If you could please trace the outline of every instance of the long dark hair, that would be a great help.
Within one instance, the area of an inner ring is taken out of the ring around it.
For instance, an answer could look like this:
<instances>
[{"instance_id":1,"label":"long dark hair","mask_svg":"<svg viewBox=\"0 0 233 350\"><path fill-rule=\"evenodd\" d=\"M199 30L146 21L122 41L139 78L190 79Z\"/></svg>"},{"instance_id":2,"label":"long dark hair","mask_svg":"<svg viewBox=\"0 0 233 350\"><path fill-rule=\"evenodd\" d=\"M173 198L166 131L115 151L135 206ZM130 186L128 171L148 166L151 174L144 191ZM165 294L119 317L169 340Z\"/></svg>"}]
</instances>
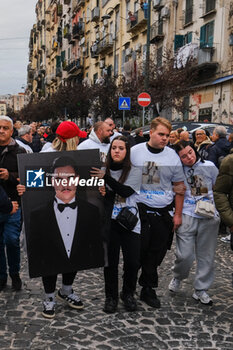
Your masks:
<instances>
[{"instance_id":1,"label":"long dark hair","mask_svg":"<svg viewBox=\"0 0 233 350\"><path fill-rule=\"evenodd\" d=\"M175 150L178 155L179 155L179 152L188 146L189 146L194 150L196 157L196 163L200 158L202 163L203 162L204 164L204 161L197 151L193 143L194 142L182 140L177 143L175 144L174 145L173 149Z\"/></svg>"},{"instance_id":2,"label":"long dark hair","mask_svg":"<svg viewBox=\"0 0 233 350\"><path fill-rule=\"evenodd\" d=\"M107 156L106 163L106 174L109 175L110 175L110 169L114 168L114 164L115 164L111 156L111 151L114 141L119 140L124 142L125 143L126 151L126 155L124 159L121 164L122 166L122 172L120 177L118 181L123 184L126 180L131 169L130 152L130 144L126 136L121 135L123 136L119 136L115 137L111 143Z\"/></svg>"}]
</instances>

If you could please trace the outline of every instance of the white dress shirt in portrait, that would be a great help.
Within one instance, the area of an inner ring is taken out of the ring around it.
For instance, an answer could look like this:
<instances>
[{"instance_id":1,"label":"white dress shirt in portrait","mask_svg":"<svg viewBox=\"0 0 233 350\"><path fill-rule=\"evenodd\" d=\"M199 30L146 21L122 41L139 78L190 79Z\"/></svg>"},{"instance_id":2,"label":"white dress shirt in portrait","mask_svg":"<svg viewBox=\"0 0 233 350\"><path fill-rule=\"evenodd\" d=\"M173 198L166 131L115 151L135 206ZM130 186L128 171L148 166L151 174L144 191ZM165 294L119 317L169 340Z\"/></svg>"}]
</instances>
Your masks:
<instances>
[{"instance_id":1,"label":"white dress shirt in portrait","mask_svg":"<svg viewBox=\"0 0 233 350\"><path fill-rule=\"evenodd\" d=\"M54 201L54 210L58 226L62 237L66 252L68 257L70 257L72 246L75 230L77 220L78 208L73 209L69 207L63 208L65 209L61 212L58 208L58 204L65 204L61 200L56 197L56 201ZM70 203L74 202L75 198L69 202Z\"/></svg>"}]
</instances>

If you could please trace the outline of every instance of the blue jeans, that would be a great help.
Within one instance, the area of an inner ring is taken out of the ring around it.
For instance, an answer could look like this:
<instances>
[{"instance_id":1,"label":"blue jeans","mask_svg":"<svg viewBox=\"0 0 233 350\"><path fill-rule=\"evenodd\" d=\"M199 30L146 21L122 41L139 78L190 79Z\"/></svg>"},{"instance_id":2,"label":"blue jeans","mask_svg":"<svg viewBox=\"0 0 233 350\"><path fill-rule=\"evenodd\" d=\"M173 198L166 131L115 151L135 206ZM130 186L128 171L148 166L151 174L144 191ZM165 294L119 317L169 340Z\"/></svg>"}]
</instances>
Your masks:
<instances>
[{"instance_id":1,"label":"blue jeans","mask_svg":"<svg viewBox=\"0 0 233 350\"><path fill-rule=\"evenodd\" d=\"M5 280L7 279L7 261L9 268L9 275L11 276L15 274L19 273L20 267L20 243L21 219L21 209L18 209L18 211L12 215L8 214L4 214L0 213L0 279ZM5 259L7 254L7 260Z\"/></svg>"}]
</instances>

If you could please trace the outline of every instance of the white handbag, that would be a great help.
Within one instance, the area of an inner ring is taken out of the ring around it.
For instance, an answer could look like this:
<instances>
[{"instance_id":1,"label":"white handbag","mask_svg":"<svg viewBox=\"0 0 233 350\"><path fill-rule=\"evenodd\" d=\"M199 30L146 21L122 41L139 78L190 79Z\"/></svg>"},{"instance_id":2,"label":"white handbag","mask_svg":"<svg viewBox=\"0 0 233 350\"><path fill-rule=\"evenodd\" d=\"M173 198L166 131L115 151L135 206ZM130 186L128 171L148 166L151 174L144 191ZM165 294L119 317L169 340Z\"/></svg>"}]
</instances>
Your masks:
<instances>
[{"instance_id":1,"label":"white handbag","mask_svg":"<svg viewBox=\"0 0 233 350\"><path fill-rule=\"evenodd\" d=\"M213 218L215 215L215 205L209 200L199 200L196 202L195 213L196 214L202 216L206 218Z\"/></svg>"}]
</instances>

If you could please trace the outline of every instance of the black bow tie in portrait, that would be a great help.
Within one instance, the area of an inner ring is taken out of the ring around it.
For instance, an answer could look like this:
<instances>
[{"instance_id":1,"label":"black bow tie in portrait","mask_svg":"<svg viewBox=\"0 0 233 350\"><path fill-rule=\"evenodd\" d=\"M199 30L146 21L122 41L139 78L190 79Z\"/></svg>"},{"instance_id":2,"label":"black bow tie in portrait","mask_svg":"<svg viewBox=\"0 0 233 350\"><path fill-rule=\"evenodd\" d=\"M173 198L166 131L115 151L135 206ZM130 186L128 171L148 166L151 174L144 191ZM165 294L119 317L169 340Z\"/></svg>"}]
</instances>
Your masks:
<instances>
[{"instance_id":1,"label":"black bow tie in portrait","mask_svg":"<svg viewBox=\"0 0 233 350\"><path fill-rule=\"evenodd\" d=\"M71 209L75 209L77 206L77 202L75 201L71 203L62 204L64 203L58 203L58 204L57 206L59 211L62 212L63 212L63 211L66 207L70 207Z\"/></svg>"}]
</instances>

